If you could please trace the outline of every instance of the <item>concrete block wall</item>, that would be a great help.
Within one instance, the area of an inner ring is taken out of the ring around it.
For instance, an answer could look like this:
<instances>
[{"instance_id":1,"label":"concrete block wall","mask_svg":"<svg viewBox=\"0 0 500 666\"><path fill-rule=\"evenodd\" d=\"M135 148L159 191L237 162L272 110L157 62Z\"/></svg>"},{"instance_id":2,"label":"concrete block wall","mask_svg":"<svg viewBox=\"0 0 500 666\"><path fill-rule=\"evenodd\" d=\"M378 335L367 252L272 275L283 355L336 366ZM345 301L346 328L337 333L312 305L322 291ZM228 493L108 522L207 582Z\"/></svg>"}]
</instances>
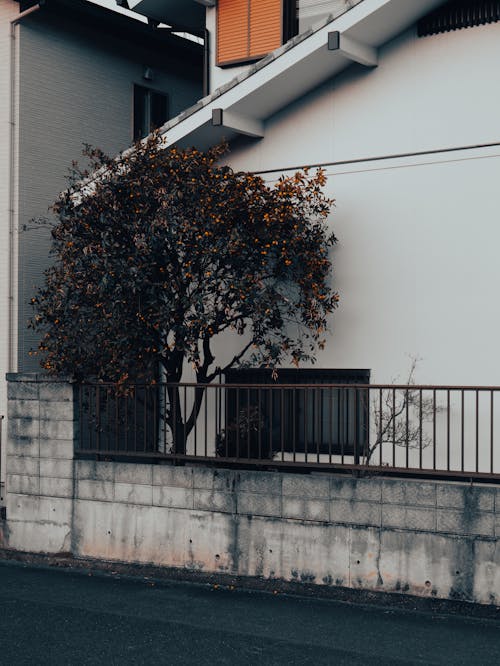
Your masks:
<instances>
[{"instance_id":1,"label":"concrete block wall","mask_svg":"<svg viewBox=\"0 0 500 666\"><path fill-rule=\"evenodd\" d=\"M66 382L26 381L17 375L9 383L10 440L8 453L7 522L4 532L5 546L29 551L58 553L68 551L78 557L145 563L189 569L385 591L500 604L500 486L374 477L362 478L321 473L303 474L219 469L211 467L73 460L72 385Z\"/></svg>"},{"instance_id":2,"label":"concrete block wall","mask_svg":"<svg viewBox=\"0 0 500 666\"><path fill-rule=\"evenodd\" d=\"M500 530L500 497L498 488L454 483L378 478L357 479L352 477L322 474L301 475L297 474L227 470L198 467L181 467L77 461L76 466L75 555L148 563L191 569L396 592L401 591L419 595L473 600L483 603L500 603L500 553L496 545Z\"/></svg>"},{"instance_id":3,"label":"concrete block wall","mask_svg":"<svg viewBox=\"0 0 500 666\"><path fill-rule=\"evenodd\" d=\"M6 508L8 519L7 527L4 531L4 544L11 548L36 552L69 552L71 548L71 525L74 478L73 443L74 434L73 385L65 379L56 381L34 374L8 374L8 419L6 470Z\"/></svg>"}]
</instances>

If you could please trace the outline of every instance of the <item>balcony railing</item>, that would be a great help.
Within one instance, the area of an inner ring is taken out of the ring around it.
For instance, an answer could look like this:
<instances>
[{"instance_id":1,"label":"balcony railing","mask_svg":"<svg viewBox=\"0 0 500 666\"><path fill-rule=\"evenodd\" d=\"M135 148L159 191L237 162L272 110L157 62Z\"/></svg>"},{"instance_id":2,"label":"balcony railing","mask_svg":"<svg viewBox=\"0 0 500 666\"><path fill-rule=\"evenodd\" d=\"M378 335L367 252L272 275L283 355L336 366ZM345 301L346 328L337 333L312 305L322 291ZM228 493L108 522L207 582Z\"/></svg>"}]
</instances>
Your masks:
<instances>
[{"instance_id":1,"label":"balcony railing","mask_svg":"<svg viewBox=\"0 0 500 666\"><path fill-rule=\"evenodd\" d=\"M96 456L101 459L161 459L175 462L186 461L250 467L314 469L328 471L351 470L418 475L432 475L500 480L500 387L332 384L215 384L204 386L185 384L136 385L119 389L112 384L80 384L77 404L79 432L75 446L78 456Z\"/></svg>"}]
</instances>

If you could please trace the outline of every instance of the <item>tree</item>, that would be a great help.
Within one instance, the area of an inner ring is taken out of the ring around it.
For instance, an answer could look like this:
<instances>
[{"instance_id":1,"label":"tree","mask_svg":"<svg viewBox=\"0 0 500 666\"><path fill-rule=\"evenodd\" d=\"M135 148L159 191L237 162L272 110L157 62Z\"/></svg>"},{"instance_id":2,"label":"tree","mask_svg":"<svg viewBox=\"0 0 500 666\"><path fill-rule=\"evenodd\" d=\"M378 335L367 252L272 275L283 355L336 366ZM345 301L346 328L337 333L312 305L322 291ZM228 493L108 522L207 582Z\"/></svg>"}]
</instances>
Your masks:
<instances>
[{"instance_id":1,"label":"tree","mask_svg":"<svg viewBox=\"0 0 500 666\"><path fill-rule=\"evenodd\" d=\"M389 450L399 447L405 449L407 456L412 449L418 449L422 451L433 444L433 438L429 431L436 414L443 410L436 403L435 398L424 395L421 389L411 389L415 384L415 374L419 358L411 356L411 363L409 373L403 388L398 388L394 379L394 387L386 389L380 389L373 399L371 404L374 438L368 445L363 456L363 464L370 465L374 454L379 450L380 460L383 460L384 445L389 446Z\"/></svg>"},{"instance_id":2,"label":"tree","mask_svg":"<svg viewBox=\"0 0 500 666\"><path fill-rule=\"evenodd\" d=\"M204 152L163 147L158 132L115 160L88 146L83 153L91 166L85 171L74 162L68 187L52 207L57 220L52 229L54 264L45 274L45 283L32 301L36 313L30 325L44 333L38 351L43 357L40 365L50 373L72 373L77 379L89 378L116 383L122 387L133 381L157 382L160 377L171 384L180 382L186 365L191 365L198 385L192 413L182 416L175 386L169 386L168 399L178 407L166 416L170 428L183 422L182 432L188 435L194 425L203 399L204 387L219 373L245 362L275 367L288 358L295 364L313 358L339 297L330 287L331 262L328 249L336 242L325 223L333 202L324 195L325 174L320 170L310 176L307 171L280 178L272 188L253 173L237 172L219 162L228 148L222 145ZM224 333L239 336L240 349L223 368L216 368L211 344L214 336ZM175 441L174 451L184 452L185 441Z\"/></svg>"}]
</instances>

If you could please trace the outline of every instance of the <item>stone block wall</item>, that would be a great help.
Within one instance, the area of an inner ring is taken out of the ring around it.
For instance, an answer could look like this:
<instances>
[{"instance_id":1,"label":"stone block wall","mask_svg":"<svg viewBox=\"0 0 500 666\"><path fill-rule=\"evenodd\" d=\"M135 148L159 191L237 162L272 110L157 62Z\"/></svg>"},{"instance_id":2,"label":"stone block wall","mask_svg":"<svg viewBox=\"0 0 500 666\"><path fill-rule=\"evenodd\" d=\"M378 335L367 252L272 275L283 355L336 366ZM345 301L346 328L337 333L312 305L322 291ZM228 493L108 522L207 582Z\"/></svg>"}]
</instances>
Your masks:
<instances>
[{"instance_id":1,"label":"stone block wall","mask_svg":"<svg viewBox=\"0 0 500 666\"><path fill-rule=\"evenodd\" d=\"M4 538L10 548L40 552L69 552L71 548L71 518L72 514L74 469L73 450L74 426L73 385L65 379L48 381L43 375L31 374L8 374L8 420L6 470L6 508L8 519L7 528L4 532Z\"/></svg>"},{"instance_id":2,"label":"stone block wall","mask_svg":"<svg viewBox=\"0 0 500 666\"><path fill-rule=\"evenodd\" d=\"M76 555L181 567L191 569L396 592L403 591L418 595L465 599L488 603L500 603L500 563L497 542L500 531L500 497L498 488L454 483L379 478L356 479L352 477L315 473L309 475L205 468L77 461L76 466L74 529L79 538L74 543Z\"/></svg>"},{"instance_id":3,"label":"stone block wall","mask_svg":"<svg viewBox=\"0 0 500 666\"><path fill-rule=\"evenodd\" d=\"M39 378L28 380L17 375L9 383L9 427L7 513L4 542L9 547L25 551L59 553L67 551L78 557L145 563L196 570L386 591L500 604L500 486L375 477L363 478L322 473L300 474L220 469L210 467L73 460L73 437L75 430L72 407L73 389L69 382L50 383Z\"/></svg>"}]
</instances>

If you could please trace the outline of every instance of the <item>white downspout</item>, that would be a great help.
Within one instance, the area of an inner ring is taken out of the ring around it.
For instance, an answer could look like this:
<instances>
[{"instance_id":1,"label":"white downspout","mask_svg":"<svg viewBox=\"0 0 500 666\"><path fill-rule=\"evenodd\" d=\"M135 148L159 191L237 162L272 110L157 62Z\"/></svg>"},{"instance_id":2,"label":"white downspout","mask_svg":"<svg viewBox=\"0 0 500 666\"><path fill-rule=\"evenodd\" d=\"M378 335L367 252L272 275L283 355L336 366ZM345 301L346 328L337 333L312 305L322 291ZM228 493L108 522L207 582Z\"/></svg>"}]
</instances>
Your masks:
<instances>
[{"instance_id":1,"label":"white downspout","mask_svg":"<svg viewBox=\"0 0 500 666\"><path fill-rule=\"evenodd\" d=\"M17 346L14 342L17 338L17 315L15 307L17 299L15 293L17 283L16 274L18 262L16 242L17 238L16 217L16 204L18 181L18 172L16 122L17 100L16 101L17 87L16 28L20 21L39 10L45 2L41 1L23 12L10 22L11 51L10 66L10 157L9 180L9 250L8 259L9 263L8 282L8 372L15 372L17 368Z\"/></svg>"}]
</instances>

